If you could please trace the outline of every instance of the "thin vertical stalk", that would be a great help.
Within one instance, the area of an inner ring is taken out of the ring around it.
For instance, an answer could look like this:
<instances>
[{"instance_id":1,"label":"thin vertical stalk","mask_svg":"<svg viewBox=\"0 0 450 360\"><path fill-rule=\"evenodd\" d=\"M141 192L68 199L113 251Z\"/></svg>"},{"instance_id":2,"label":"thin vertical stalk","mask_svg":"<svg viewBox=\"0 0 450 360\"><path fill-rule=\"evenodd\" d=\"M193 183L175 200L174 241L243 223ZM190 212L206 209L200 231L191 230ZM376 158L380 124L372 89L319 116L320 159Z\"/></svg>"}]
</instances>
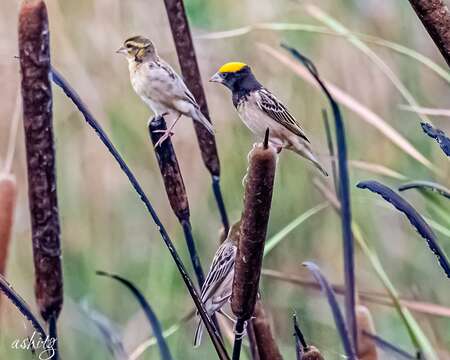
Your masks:
<instances>
[{"instance_id":1,"label":"thin vertical stalk","mask_svg":"<svg viewBox=\"0 0 450 360\"><path fill-rule=\"evenodd\" d=\"M135 176L100 125L82 101L80 97L60 73L53 68L52 71L52 79L64 92L73 102L83 116L88 125L93 129L125 174L133 188L138 195L152 219L175 263L189 293L203 321L212 341L218 355L221 360L229 358L219 334L210 317L207 313L181 259L178 254L165 228L159 218L150 201Z\"/></svg>"},{"instance_id":2,"label":"thin vertical stalk","mask_svg":"<svg viewBox=\"0 0 450 360\"><path fill-rule=\"evenodd\" d=\"M268 129L264 144L259 144L249 153L249 166L246 177L244 200L244 209L241 222L240 235L236 257L231 302L231 307L237 319L233 355L233 360L239 360L242 339L246 322L253 316L258 290L267 228L270 212L277 157L275 150L268 146ZM259 349L261 353L265 349ZM258 343L258 348L262 345Z\"/></svg>"},{"instance_id":3,"label":"thin vertical stalk","mask_svg":"<svg viewBox=\"0 0 450 360\"><path fill-rule=\"evenodd\" d=\"M339 195L339 182L337 174L336 164L335 157L335 153L332 135L331 128L326 109L322 109L322 115L324 123L325 131L327 140L327 144L331 160L332 176L334 185L335 193Z\"/></svg>"},{"instance_id":4,"label":"thin vertical stalk","mask_svg":"<svg viewBox=\"0 0 450 360\"><path fill-rule=\"evenodd\" d=\"M176 155L170 138L169 138L153 149L155 153L170 204L182 227L192 263L197 279L200 289L204 282L204 274L196 248L191 228L189 203L183 179L181 173ZM165 121L163 117L159 116L151 120L149 124L149 132L151 140L154 146L162 136L162 132L167 130Z\"/></svg>"},{"instance_id":5,"label":"thin vertical stalk","mask_svg":"<svg viewBox=\"0 0 450 360\"><path fill-rule=\"evenodd\" d=\"M185 83L194 96L198 103L202 112L209 121L210 119L205 93L202 85L200 73L190 29L184 6L183 0L164 0L169 21L177 53L181 70ZM194 126L204 163L212 177L212 186L216 201L219 209L222 222L225 229L226 234L229 230L229 222L222 194L220 188L220 164L214 135L210 134L201 124L194 122Z\"/></svg>"},{"instance_id":6,"label":"thin vertical stalk","mask_svg":"<svg viewBox=\"0 0 450 360\"><path fill-rule=\"evenodd\" d=\"M350 335L353 348L356 351L358 331L357 332L356 311L356 293L355 276L354 243L351 228L351 209L348 168L347 159L347 148L345 134L345 128L339 107L326 86L320 78L317 70L314 64L297 50L286 45L281 45L286 49L299 61L304 65L317 82L330 103L335 121L335 127L338 155L339 185L339 196L341 203L341 221L343 242L344 268L346 293L345 298L345 308L346 320Z\"/></svg>"},{"instance_id":7,"label":"thin vertical stalk","mask_svg":"<svg viewBox=\"0 0 450 360\"><path fill-rule=\"evenodd\" d=\"M48 322L49 326L49 338L51 346L47 349L52 355L51 359L56 360L60 359L59 358L59 347L57 333L57 318L56 316L52 314L49 319Z\"/></svg>"},{"instance_id":8,"label":"thin vertical stalk","mask_svg":"<svg viewBox=\"0 0 450 360\"><path fill-rule=\"evenodd\" d=\"M47 322L52 316L56 320L61 310L63 302L63 288L60 239L60 231L56 185L55 158L52 117L52 92L50 78L50 51L48 21L46 6L42 0L32 0L23 2L19 16L19 43L20 63L22 79L23 120L24 124L27 161L29 202L35 274L35 293L38 307L43 318Z\"/></svg>"}]
</instances>

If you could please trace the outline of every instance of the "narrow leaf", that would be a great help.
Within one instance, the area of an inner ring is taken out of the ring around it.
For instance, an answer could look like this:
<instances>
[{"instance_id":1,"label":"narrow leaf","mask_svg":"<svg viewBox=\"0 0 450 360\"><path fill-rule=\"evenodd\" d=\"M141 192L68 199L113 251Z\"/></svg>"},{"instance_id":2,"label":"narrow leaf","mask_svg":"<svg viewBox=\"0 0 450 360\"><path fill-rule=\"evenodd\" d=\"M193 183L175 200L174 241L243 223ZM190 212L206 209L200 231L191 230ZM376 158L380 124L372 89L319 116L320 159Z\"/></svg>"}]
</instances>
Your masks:
<instances>
[{"instance_id":1,"label":"narrow leaf","mask_svg":"<svg viewBox=\"0 0 450 360\"><path fill-rule=\"evenodd\" d=\"M137 287L133 283L126 279L118 275L112 274L107 273L102 271L97 271L97 275L109 277L118 281L128 289L130 290L133 295L139 303L142 309L147 317L157 341L160 351L161 359L166 360L172 360L172 356L165 340L162 334L161 326L157 317L150 305Z\"/></svg>"},{"instance_id":2,"label":"narrow leaf","mask_svg":"<svg viewBox=\"0 0 450 360\"><path fill-rule=\"evenodd\" d=\"M293 220L278 232L266 241L264 252L264 257L268 255L273 249L295 229L302 224L311 217L327 207L329 205L326 203L321 203L303 213Z\"/></svg>"},{"instance_id":3,"label":"narrow leaf","mask_svg":"<svg viewBox=\"0 0 450 360\"><path fill-rule=\"evenodd\" d=\"M374 341L377 346L383 350L394 355L396 359L399 357L402 359L417 360L416 356L411 355L397 346L392 343L389 342L374 334L369 333L365 331L363 331L363 336L367 337Z\"/></svg>"},{"instance_id":4,"label":"narrow leaf","mask_svg":"<svg viewBox=\"0 0 450 360\"><path fill-rule=\"evenodd\" d=\"M345 301L346 319L349 329L353 345L356 349L357 339L357 326L355 310L356 302L355 268L354 259L354 244L352 236L351 225L352 220L351 213L351 209L348 168L347 159L347 149L344 123L342 117L339 107L325 84L321 79L314 64L297 50L285 45L281 45L287 50L299 61L303 64L319 85L322 91L329 101L334 116L338 162L339 188L339 196L341 203L341 223L343 244L344 268L345 283L346 289Z\"/></svg>"},{"instance_id":5,"label":"narrow leaf","mask_svg":"<svg viewBox=\"0 0 450 360\"><path fill-rule=\"evenodd\" d=\"M411 189L422 189L434 191L443 196L449 199L450 199L450 190L444 186L443 185L428 181L414 181L403 184L399 187L399 191L403 191Z\"/></svg>"},{"instance_id":6,"label":"narrow leaf","mask_svg":"<svg viewBox=\"0 0 450 360\"><path fill-rule=\"evenodd\" d=\"M323 11L319 8L313 5L307 5L306 8L309 14L329 27L333 30L345 36L348 41L363 53L384 73L410 105L416 107L419 105L407 88L403 84L397 76L382 59L356 36L351 33L346 27L331 16ZM428 121L428 118L423 114L419 114L417 114L422 121Z\"/></svg>"},{"instance_id":7,"label":"narrow leaf","mask_svg":"<svg viewBox=\"0 0 450 360\"><path fill-rule=\"evenodd\" d=\"M444 252L438 243L437 238L433 231L420 214L416 211L412 205L390 188L376 181L365 181L357 184L357 188L366 189L378 194L400 211L405 214L410 222L416 229L423 238L427 241L428 245L438 258L440 264L448 278L450 278L450 264Z\"/></svg>"},{"instance_id":8,"label":"narrow leaf","mask_svg":"<svg viewBox=\"0 0 450 360\"><path fill-rule=\"evenodd\" d=\"M320 284L322 291L326 296L332 312L334 320L342 342L344 350L349 360L356 359L350 338L344 319L341 312L334 292L331 286L327 280L323 275L320 270L318 266L312 262L307 261L302 264L309 269L318 283Z\"/></svg>"},{"instance_id":9,"label":"narrow leaf","mask_svg":"<svg viewBox=\"0 0 450 360\"><path fill-rule=\"evenodd\" d=\"M435 128L430 124L426 123L421 123L422 128L425 133L430 137L436 140L439 145L443 151L447 156L450 156L450 139L442 130Z\"/></svg>"},{"instance_id":10,"label":"narrow leaf","mask_svg":"<svg viewBox=\"0 0 450 360\"><path fill-rule=\"evenodd\" d=\"M406 139L385 120L344 91L328 81L323 80L330 92L336 100L344 106L360 116L360 118L381 132L384 136L410 156L428 168L433 169L432 163L422 154ZM297 75L314 86L318 87L314 79L304 68L276 49L264 44L259 44L260 48L283 64L287 66Z\"/></svg>"},{"instance_id":11,"label":"narrow leaf","mask_svg":"<svg viewBox=\"0 0 450 360\"><path fill-rule=\"evenodd\" d=\"M160 234L163 241L170 253L184 282L186 287L196 306L209 334L220 359L229 359L226 350L210 317L206 311L195 288L191 278L189 276L184 265L165 228L159 218L150 201L135 176L100 125L85 105L79 96L75 91L56 69L52 68L52 79L64 92L67 95L82 114L89 126L95 131L99 138L117 162L144 204L154 223Z\"/></svg>"},{"instance_id":12,"label":"narrow leaf","mask_svg":"<svg viewBox=\"0 0 450 360\"><path fill-rule=\"evenodd\" d=\"M26 319L30 322L32 326L40 336L42 339L46 339L47 336L44 329L31 310L28 304L23 299L12 287L2 275L0 275L0 290L13 304Z\"/></svg>"},{"instance_id":13,"label":"narrow leaf","mask_svg":"<svg viewBox=\"0 0 450 360\"><path fill-rule=\"evenodd\" d=\"M437 360L438 358L432 345L420 326L407 308L400 302L399 293L385 271L382 262L375 251L365 239L359 226L354 220L352 223L352 231L355 239L364 254L368 259L375 273L387 291L393 302L397 311L405 326L412 342L417 348L419 350L426 355L428 360ZM340 204L336 196L322 183L314 180L314 184L322 194L330 203L338 214L340 213Z\"/></svg>"}]
</instances>

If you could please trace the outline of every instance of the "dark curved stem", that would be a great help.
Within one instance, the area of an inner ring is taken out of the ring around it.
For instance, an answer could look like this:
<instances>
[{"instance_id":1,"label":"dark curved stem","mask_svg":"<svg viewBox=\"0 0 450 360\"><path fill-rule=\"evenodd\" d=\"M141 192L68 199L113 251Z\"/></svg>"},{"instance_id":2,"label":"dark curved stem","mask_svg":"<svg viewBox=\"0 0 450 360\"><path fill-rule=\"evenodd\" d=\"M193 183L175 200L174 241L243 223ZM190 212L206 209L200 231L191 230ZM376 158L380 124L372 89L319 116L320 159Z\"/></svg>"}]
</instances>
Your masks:
<instances>
[{"instance_id":1,"label":"dark curved stem","mask_svg":"<svg viewBox=\"0 0 450 360\"><path fill-rule=\"evenodd\" d=\"M245 320L238 318L238 319L235 326L235 336L233 349L232 360L239 360L242 344L243 334L245 327Z\"/></svg>"},{"instance_id":2,"label":"dark curved stem","mask_svg":"<svg viewBox=\"0 0 450 360\"><path fill-rule=\"evenodd\" d=\"M196 248L194 240L192 234L192 229L189 220L183 220L181 223L187 245L191 260L200 288L203 286L204 281L205 277Z\"/></svg>"},{"instance_id":3,"label":"dark curved stem","mask_svg":"<svg viewBox=\"0 0 450 360\"><path fill-rule=\"evenodd\" d=\"M49 338L50 340L53 344L52 348L51 348L53 356L51 358L54 360L58 360L59 358L59 348L57 332L57 316L55 315L51 315L48 321L49 327Z\"/></svg>"},{"instance_id":4,"label":"dark curved stem","mask_svg":"<svg viewBox=\"0 0 450 360\"><path fill-rule=\"evenodd\" d=\"M358 334L355 309L356 305L355 263L354 256L354 245L351 228L351 209L349 179L347 159L347 148L345 134L345 129L341 113L338 105L321 79L315 66L312 61L303 55L296 49L283 44L282 47L288 50L295 58L301 62L315 79L329 101L334 116L338 158L339 188L339 196L341 203L341 217L343 244L345 283L346 290L345 301L345 314L353 348L357 352L356 348L358 343L357 338Z\"/></svg>"},{"instance_id":5,"label":"dark curved stem","mask_svg":"<svg viewBox=\"0 0 450 360\"><path fill-rule=\"evenodd\" d=\"M212 179L212 187L216 202L219 209L219 211L222 223L224 228L225 234L228 234L229 228L229 221L225 206L225 205L221 191L220 182L220 177L213 174Z\"/></svg>"},{"instance_id":6,"label":"dark curved stem","mask_svg":"<svg viewBox=\"0 0 450 360\"><path fill-rule=\"evenodd\" d=\"M65 93L74 103L79 110L83 115L86 121L94 130L102 142L107 148L129 180L132 186L137 193L144 204L173 259L192 298L211 338L220 359L229 359L226 350L214 325L210 317L207 313L203 305L191 279L188 274L165 228L161 222L149 200L136 178L106 134L102 128L89 111L73 88L69 84L53 67L52 69L52 79Z\"/></svg>"}]
</instances>

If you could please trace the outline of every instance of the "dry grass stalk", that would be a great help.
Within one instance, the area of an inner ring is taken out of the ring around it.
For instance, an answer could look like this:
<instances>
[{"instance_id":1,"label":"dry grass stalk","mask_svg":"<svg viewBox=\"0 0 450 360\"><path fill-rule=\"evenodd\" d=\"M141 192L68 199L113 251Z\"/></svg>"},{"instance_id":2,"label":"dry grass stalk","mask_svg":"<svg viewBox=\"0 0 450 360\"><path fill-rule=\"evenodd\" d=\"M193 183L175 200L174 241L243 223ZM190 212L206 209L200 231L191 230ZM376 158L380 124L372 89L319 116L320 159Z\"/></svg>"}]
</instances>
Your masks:
<instances>
[{"instance_id":1,"label":"dry grass stalk","mask_svg":"<svg viewBox=\"0 0 450 360\"><path fill-rule=\"evenodd\" d=\"M258 347L259 356L261 360L281 360L282 358L281 354L276 343L271 330L270 325L269 319L264 309L262 302L258 300L255 305L254 318L252 321L253 326L256 340Z\"/></svg>"},{"instance_id":2,"label":"dry grass stalk","mask_svg":"<svg viewBox=\"0 0 450 360\"><path fill-rule=\"evenodd\" d=\"M373 320L371 314L366 306L361 305L357 305L356 310L357 319L359 335L358 333L358 347L357 345L358 353L358 360L378 360L378 355L376 345L373 339L363 335L364 332L372 334L376 334Z\"/></svg>"},{"instance_id":3,"label":"dry grass stalk","mask_svg":"<svg viewBox=\"0 0 450 360\"><path fill-rule=\"evenodd\" d=\"M0 274L4 276L6 269L6 265L8 256L8 252L11 236L14 217L14 212L16 204L16 195L17 189L15 177L9 174L0 174Z\"/></svg>"},{"instance_id":4,"label":"dry grass stalk","mask_svg":"<svg viewBox=\"0 0 450 360\"><path fill-rule=\"evenodd\" d=\"M450 13L448 8L443 0L408 0L419 18L435 43L448 65L450 66Z\"/></svg>"},{"instance_id":5,"label":"dry grass stalk","mask_svg":"<svg viewBox=\"0 0 450 360\"><path fill-rule=\"evenodd\" d=\"M30 0L23 3L19 15L19 47L22 84L23 113L28 171L29 203L31 219L33 250L35 270L35 295L41 314L46 321L51 317L57 317L61 309L63 300L60 237L60 233L56 189L55 166L55 157L52 120L52 93L50 79L50 53L48 19L45 3L41 0Z\"/></svg>"}]
</instances>

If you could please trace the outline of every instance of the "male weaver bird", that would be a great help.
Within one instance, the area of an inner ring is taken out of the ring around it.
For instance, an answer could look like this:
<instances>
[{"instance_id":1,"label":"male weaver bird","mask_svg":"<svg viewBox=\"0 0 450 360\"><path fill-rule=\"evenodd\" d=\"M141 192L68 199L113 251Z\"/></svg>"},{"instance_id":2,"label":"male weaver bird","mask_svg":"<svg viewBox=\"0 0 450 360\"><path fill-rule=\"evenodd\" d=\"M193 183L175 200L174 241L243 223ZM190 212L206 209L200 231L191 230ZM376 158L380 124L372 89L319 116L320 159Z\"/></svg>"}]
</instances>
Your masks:
<instances>
[{"instance_id":1,"label":"male weaver bird","mask_svg":"<svg viewBox=\"0 0 450 360\"><path fill-rule=\"evenodd\" d=\"M155 146L156 147L173 134L172 130L182 114L187 116L200 123L211 133L213 133L213 129L211 124L202 113L194 97L185 84L181 77L173 70L171 66L158 56L157 51L153 43L147 38L140 36L136 36L125 40L124 44L115 52L126 55L128 62L131 83L134 90L151 109L156 116L173 115L175 119L171 126L164 133Z\"/></svg>"},{"instance_id":2,"label":"male weaver bird","mask_svg":"<svg viewBox=\"0 0 450 360\"><path fill-rule=\"evenodd\" d=\"M289 112L287 108L267 89L262 86L257 80L248 65L240 62L230 62L225 64L213 75L209 81L223 84L231 90L233 103L241 119L244 123L253 133L260 142L264 139L267 128L269 128L269 143L279 151L284 148L291 150L309 160L327 177L327 172L317 159L311 147L310 142L301 126Z\"/></svg>"},{"instance_id":3,"label":"male weaver bird","mask_svg":"<svg viewBox=\"0 0 450 360\"><path fill-rule=\"evenodd\" d=\"M232 225L225 241L219 247L215 254L207 276L201 290L201 300L207 313L211 316L217 311L228 317L221 309L229 300L231 296L234 273L235 260L240 233L240 221ZM203 332L203 321L199 318L194 339L194 348L200 345Z\"/></svg>"}]
</instances>

